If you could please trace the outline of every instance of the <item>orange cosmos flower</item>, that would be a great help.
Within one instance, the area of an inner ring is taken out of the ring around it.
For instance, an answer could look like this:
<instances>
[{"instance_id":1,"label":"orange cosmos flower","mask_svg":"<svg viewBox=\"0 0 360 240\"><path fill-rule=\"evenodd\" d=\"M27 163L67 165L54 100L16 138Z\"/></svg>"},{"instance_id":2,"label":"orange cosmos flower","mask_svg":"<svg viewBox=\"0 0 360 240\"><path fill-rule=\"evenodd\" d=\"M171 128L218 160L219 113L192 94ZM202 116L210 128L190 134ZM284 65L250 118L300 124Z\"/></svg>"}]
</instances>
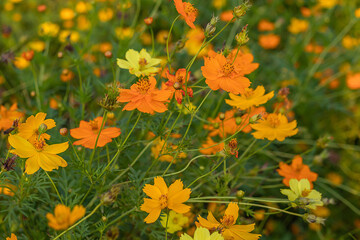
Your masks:
<instances>
[{"instance_id":1,"label":"orange cosmos flower","mask_svg":"<svg viewBox=\"0 0 360 240\"><path fill-rule=\"evenodd\" d=\"M281 162L279 164L279 169L276 170L278 171L279 175L284 177L283 182L286 186L290 186L289 183L290 179L298 179L296 180L307 179L310 183L311 188L312 190L313 186L312 182L316 181L318 174L311 171L309 167L305 164L303 164L302 160L303 160L301 156L300 155L296 155L292 160L292 161L291 165Z\"/></svg>"},{"instance_id":2,"label":"orange cosmos flower","mask_svg":"<svg viewBox=\"0 0 360 240\"><path fill-rule=\"evenodd\" d=\"M98 117L93 120L88 122L86 121L80 121L80 127L76 128L70 130L70 134L73 138L80 139L74 142L73 145L81 145L85 147L85 148L94 149L96 140L104 117ZM104 147L107 143L112 142L112 138L115 138L119 136L121 132L120 128L113 127L107 128L103 128L99 136L97 144L97 147Z\"/></svg>"},{"instance_id":3,"label":"orange cosmos flower","mask_svg":"<svg viewBox=\"0 0 360 240\"><path fill-rule=\"evenodd\" d=\"M258 86L255 90L250 88L246 88L243 93L239 96L235 95L231 93L229 95L231 99L231 100L227 99L224 101L231 106L236 107L242 110L245 110L253 106L258 106L265 103L274 96L274 92L273 91L267 94L265 94L265 90L263 86Z\"/></svg>"},{"instance_id":4,"label":"orange cosmos flower","mask_svg":"<svg viewBox=\"0 0 360 240\"><path fill-rule=\"evenodd\" d=\"M286 137L295 135L298 131L297 127L296 129L297 124L296 120L289 123L287 117L280 113L271 113L261 119L256 123L249 125L257 132L251 134L257 139L263 139L265 138L272 141L276 139L279 141L283 141Z\"/></svg>"},{"instance_id":5,"label":"orange cosmos flower","mask_svg":"<svg viewBox=\"0 0 360 240\"><path fill-rule=\"evenodd\" d=\"M164 112L168 109L164 103L168 101L172 93L170 90L160 90L155 88L156 84L156 79L151 76L147 78L141 78L137 83L132 85L130 89L119 89L120 95L117 99L120 102L129 102L124 106L123 110L131 111L132 110L137 109L141 112L149 113L154 115L154 112Z\"/></svg>"},{"instance_id":6,"label":"orange cosmos flower","mask_svg":"<svg viewBox=\"0 0 360 240\"><path fill-rule=\"evenodd\" d=\"M192 23L195 21L198 14L198 10L195 8L194 8L192 4L187 2L182 2L182 0L174 0L174 2L176 9L181 16L183 16L188 26L194 29L195 29L195 25Z\"/></svg>"},{"instance_id":7,"label":"orange cosmos flower","mask_svg":"<svg viewBox=\"0 0 360 240\"><path fill-rule=\"evenodd\" d=\"M257 27L259 31L273 31L275 28L275 24L267 20L264 19L259 22Z\"/></svg>"},{"instance_id":8,"label":"orange cosmos flower","mask_svg":"<svg viewBox=\"0 0 360 240\"><path fill-rule=\"evenodd\" d=\"M2 182L0 184L0 194L8 195L9 196L14 196L15 194L16 188L17 187L13 185L8 183Z\"/></svg>"},{"instance_id":9,"label":"orange cosmos flower","mask_svg":"<svg viewBox=\"0 0 360 240\"><path fill-rule=\"evenodd\" d=\"M8 110L5 106L0 106L0 130L5 130L11 128L14 121L21 118L25 115L17 110L17 105L15 102Z\"/></svg>"},{"instance_id":10,"label":"orange cosmos flower","mask_svg":"<svg viewBox=\"0 0 360 240\"><path fill-rule=\"evenodd\" d=\"M213 141L214 140L210 137L208 137L206 141L206 142L203 143L201 147L200 153L207 155L213 155L223 150L224 148L224 142L223 142L219 144ZM217 144L219 145L216 145Z\"/></svg>"},{"instance_id":11,"label":"orange cosmos flower","mask_svg":"<svg viewBox=\"0 0 360 240\"><path fill-rule=\"evenodd\" d=\"M346 78L346 83L348 88L350 89L357 90L355 89L360 89L360 73L356 73L352 74L348 74Z\"/></svg>"},{"instance_id":12,"label":"orange cosmos flower","mask_svg":"<svg viewBox=\"0 0 360 240\"><path fill-rule=\"evenodd\" d=\"M239 208L236 202L230 203L225 211L223 218L218 222L209 210L207 220L198 215L198 221L200 222L195 222L197 227L203 227L208 229L211 231L217 231L221 233L225 240L233 240L237 239L242 240L257 240L262 235L258 234L254 234L250 233L254 228L255 224L241 225L235 225L238 215Z\"/></svg>"},{"instance_id":13,"label":"orange cosmos flower","mask_svg":"<svg viewBox=\"0 0 360 240\"><path fill-rule=\"evenodd\" d=\"M206 80L207 85L213 90L223 89L224 90L231 93L236 94L242 93L244 90L250 86L250 82L248 78L244 77L245 74L249 74L259 67L257 63L252 63L253 57L251 53L243 54L240 50L236 57L236 51L238 50L234 50L226 57L221 54L209 51L209 56L204 58L204 66L201 67L202 73Z\"/></svg>"},{"instance_id":14,"label":"orange cosmos flower","mask_svg":"<svg viewBox=\"0 0 360 240\"><path fill-rule=\"evenodd\" d=\"M31 143L24 138L18 135L10 135L8 139L9 143L14 149L9 152L17 155L22 158L27 158L25 165L25 172L28 174L32 174L39 170L40 166L44 171L51 171L58 168L59 166L63 167L67 167L67 162L61 157L56 154L64 152L68 147L68 142L57 144L50 145L46 144L45 140L41 135L37 138L33 139Z\"/></svg>"},{"instance_id":15,"label":"orange cosmos flower","mask_svg":"<svg viewBox=\"0 0 360 240\"><path fill-rule=\"evenodd\" d=\"M48 226L56 230L64 230L68 228L85 215L86 209L82 206L77 205L72 209L74 210L70 211L70 208L62 204L58 204L55 208L54 215L52 213L48 213L47 212L46 217L48 220Z\"/></svg>"},{"instance_id":16,"label":"orange cosmos flower","mask_svg":"<svg viewBox=\"0 0 360 240\"><path fill-rule=\"evenodd\" d=\"M168 70L167 70L166 74L168 81L164 84L167 86L166 90L170 90L175 96L176 101L180 104L182 103L183 96L185 96L185 86L188 81L190 77L190 73L189 71L186 77L186 69L183 68L176 71L175 75L170 74ZM189 87L187 87L187 93L191 98L193 95L193 90Z\"/></svg>"},{"instance_id":17,"label":"orange cosmos flower","mask_svg":"<svg viewBox=\"0 0 360 240\"><path fill-rule=\"evenodd\" d=\"M11 237L7 237L6 240L17 240L17 238L15 234L11 233Z\"/></svg>"},{"instance_id":18,"label":"orange cosmos flower","mask_svg":"<svg viewBox=\"0 0 360 240\"><path fill-rule=\"evenodd\" d=\"M191 191L189 188L183 189L183 184L181 180L177 180L173 183L168 188L163 178L159 176L154 178L154 185L146 184L143 189L144 193L152 199L144 198L144 202L141 206L141 210L146 212L150 214L143 220L147 223L152 223L156 221L160 215L162 209L168 208L178 213L186 213L190 211L190 207L182 203L186 201L190 198Z\"/></svg>"},{"instance_id":19,"label":"orange cosmos flower","mask_svg":"<svg viewBox=\"0 0 360 240\"><path fill-rule=\"evenodd\" d=\"M280 41L280 36L275 34L268 34L266 35L260 35L259 38L259 44L262 48L267 49L274 49L279 45Z\"/></svg>"}]
</instances>

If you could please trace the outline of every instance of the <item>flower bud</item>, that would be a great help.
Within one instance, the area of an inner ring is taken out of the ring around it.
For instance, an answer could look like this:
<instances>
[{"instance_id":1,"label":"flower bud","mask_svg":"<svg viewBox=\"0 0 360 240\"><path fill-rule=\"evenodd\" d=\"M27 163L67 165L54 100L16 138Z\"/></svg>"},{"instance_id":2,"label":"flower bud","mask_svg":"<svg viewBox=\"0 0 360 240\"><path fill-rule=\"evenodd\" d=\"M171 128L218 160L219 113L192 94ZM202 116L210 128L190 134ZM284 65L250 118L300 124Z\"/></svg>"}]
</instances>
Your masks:
<instances>
[{"instance_id":1,"label":"flower bud","mask_svg":"<svg viewBox=\"0 0 360 240\"><path fill-rule=\"evenodd\" d=\"M254 123L259 119L260 119L259 115L260 117L260 114L256 114L251 117L250 118L249 123L252 124L250 123Z\"/></svg>"},{"instance_id":2,"label":"flower bud","mask_svg":"<svg viewBox=\"0 0 360 240\"><path fill-rule=\"evenodd\" d=\"M38 133L41 134L45 133L47 130L47 125L43 123L39 126L38 131Z\"/></svg>"},{"instance_id":3,"label":"flower bud","mask_svg":"<svg viewBox=\"0 0 360 240\"><path fill-rule=\"evenodd\" d=\"M118 239L120 232L119 234L119 229L116 227L115 226L111 227L106 233L105 238L107 240L114 240Z\"/></svg>"},{"instance_id":4,"label":"flower bud","mask_svg":"<svg viewBox=\"0 0 360 240\"><path fill-rule=\"evenodd\" d=\"M120 187L113 185L109 191L101 195L101 202L107 205L111 204L115 202L118 194L119 194L120 190Z\"/></svg>"},{"instance_id":5,"label":"flower bud","mask_svg":"<svg viewBox=\"0 0 360 240\"><path fill-rule=\"evenodd\" d=\"M217 122L213 124L213 127L216 129L220 128L219 127L219 123Z\"/></svg>"},{"instance_id":6,"label":"flower bud","mask_svg":"<svg viewBox=\"0 0 360 240\"><path fill-rule=\"evenodd\" d=\"M104 54L105 57L109 59L112 58L112 52L110 51L106 51Z\"/></svg>"},{"instance_id":7,"label":"flower bud","mask_svg":"<svg viewBox=\"0 0 360 240\"><path fill-rule=\"evenodd\" d=\"M242 198L244 197L245 193L243 190L240 190L236 192L236 196L241 199Z\"/></svg>"},{"instance_id":8,"label":"flower bud","mask_svg":"<svg viewBox=\"0 0 360 240\"><path fill-rule=\"evenodd\" d=\"M58 52L57 57L61 59L63 56L63 52L59 51L61 52Z\"/></svg>"},{"instance_id":9,"label":"flower bud","mask_svg":"<svg viewBox=\"0 0 360 240\"><path fill-rule=\"evenodd\" d=\"M121 105L117 102L117 98L119 94L118 89L115 84L107 88L107 92L102 100L100 100L99 105L105 109L109 111L112 111L120 106Z\"/></svg>"},{"instance_id":10,"label":"flower bud","mask_svg":"<svg viewBox=\"0 0 360 240\"><path fill-rule=\"evenodd\" d=\"M179 82L175 82L173 86L175 90L181 90L181 84Z\"/></svg>"},{"instance_id":11,"label":"flower bud","mask_svg":"<svg viewBox=\"0 0 360 240\"><path fill-rule=\"evenodd\" d=\"M35 97L36 94L35 91L31 91L30 94L31 97Z\"/></svg>"},{"instance_id":12,"label":"flower bud","mask_svg":"<svg viewBox=\"0 0 360 240\"><path fill-rule=\"evenodd\" d=\"M236 40L238 45L241 46L245 45L249 40L249 39L247 31L247 24L242 30L242 31L235 36L235 40Z\"/></svg>"},{"instance_id":13,"label":"flower bud","mask_svg":"<svg viewBox=\"0 0 360 240\"><path fill-rule=\"evenodd\" d=\"M215 26L210 24L211 23L208 23L205 29L205 33L204 33L206 38L212 37L212 36L216 30L216 27Z\"/></svg>"},{"instance_id":14,"label":"flower bud","mask_svg":"<svg viewBox=\"0 0 360 240\"><path fill-rule=\"evenodd\" d=\"M225 120L225 114L224 113L220 113L219 115L219 119L222 121Z\"/></svg>"},{"instance_id":15,"label":"flower bud","mask_svg":"<svg viewBox=\"0 0 360 240\"><path fill-rule=\"evenodd\" d=\"M325 220L326 220L325 218L317 217L316 215L312 214L305 214L304 217L305 220L310 223L315 223L325 225Z\"/></svg>"},{"instance_id":16,"label":"flower bud","mask_svg":"<svg viewBox=\"0 0 360 240\"><path fill-rule=\"evenodd\" d=\"M31 61L33 59L34 55L34 51L32 50L24 52L23 52L21 56L28 61Z\"/></svg>"},{"instance_id":17,"label":"flower bud","mask_svg":"<svg viewBox=\"0 0 360 240\"><path fill-rule=\"evenodd\" d=\"M240 117L236 117L235 120L236 124L239 125L242 123L242 118Z\"/></svg>"},{"instance_id":18,"label":"flower bud","mask_svg":"<svg viewBox=\"0 0 360 240\"><path fill-rule=\"evenodd\" d=\"M107 114L107 118L110 119L114 119L115 115L113 112L108 112Z\"/></svg>"},{"instance_id":19,"label":"flower bud","mask_svg":"<svg viewBox=\"0 0 360 240\"><path fill-rule=\"evenodd\" d=\"M239 18L240 18L246 14L246 12L250 6L248 2L249 1L247 1L242 4L234 8L233 13L234 17Z\"/></svg>"},{"instance_id":20,"label":"flower bud","mask_svg":"<svg viewBox=\"0 0 360 240\"><path fill-rule=\"evenodd\" d=\"M151 17L146 18L144 20L145 24L149 26L150 25L153 23L153 18Z\"/></svg>"},{"instance_id":21,"label":"flower bud","mask_svg":"<svg viewBox=\"0 0 360 240\"><path fill-rule=\"evenodd\" d=\"M67 136L68 133L68 129L66 128L61 128L59 131L60 135L65 136Z\"/></svg>"}]
</instances>

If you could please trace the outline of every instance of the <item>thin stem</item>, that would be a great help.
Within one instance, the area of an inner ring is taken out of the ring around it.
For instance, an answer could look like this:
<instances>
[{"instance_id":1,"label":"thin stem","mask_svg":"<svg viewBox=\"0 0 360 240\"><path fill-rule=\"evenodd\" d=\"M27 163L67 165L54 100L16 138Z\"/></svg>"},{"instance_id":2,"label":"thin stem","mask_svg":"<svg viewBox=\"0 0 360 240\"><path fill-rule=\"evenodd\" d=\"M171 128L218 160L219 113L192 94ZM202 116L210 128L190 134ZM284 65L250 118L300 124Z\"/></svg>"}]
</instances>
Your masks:
<instances>
[{"instance_id":1,"label":"thin stem","mask_svg":"<svg viewBox=\"0 0 360 240\"><path fill-rule=\"evenodd\" d=\"M47 172L47 171L44 170L45 174L47 175L53 186L53 187L55 190L59 198L61 203L64 204L59 192L56 186L51 178Z\"/></svg>"},{"instance_id":2,"label":"thin stem","mask_svg":"<svg viewBox=\"0 0 360 240\"><path fill-rule=\"evenodd\" d=\"M171 58L170 60L169 50L169 46L168 48L169 42L169 41L173 27L175 23L180 16L179 14L174 20L172 23L172 24L169 31L166 43L167 59L167 60L170 65Z\"/></svg>"},{"instance_id":3,"label":"thin stem","mask_svg":"<svg viewBox=\"0 0 360 240\"><path fill-rule=\"evenodd\" d=\"M81 223L93 215L97 210L101 205L102 207L102 203L99 204L94 208L92 212L85 217L83 218L75 224L73 225L69 228L64 231L54 238L52 239L54 240L58 239L63 235L74 228Z\"/></svg>"},{"instance_id":4,"label":"thin stem","mask_svg":"<svg viewBox=\"0 0 360 240\"><path fill-rule=\"evenodd\" d=\"M35 67L32 63L31 66L31 67L33 75L35 88L36 96L36 100L39 111L41 111L41 101L39 88L37 75L36 72Z\"/></svg>"}]
</instances>

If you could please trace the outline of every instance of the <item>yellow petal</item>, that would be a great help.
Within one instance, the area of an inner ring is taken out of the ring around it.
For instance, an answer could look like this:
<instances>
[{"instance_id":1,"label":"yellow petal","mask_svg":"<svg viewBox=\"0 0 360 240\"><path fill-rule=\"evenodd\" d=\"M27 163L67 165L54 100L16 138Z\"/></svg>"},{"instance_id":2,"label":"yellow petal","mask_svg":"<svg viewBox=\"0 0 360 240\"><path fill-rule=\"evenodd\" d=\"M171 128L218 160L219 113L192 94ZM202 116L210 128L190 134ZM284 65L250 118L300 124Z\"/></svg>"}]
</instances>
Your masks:
<instances>
[{"instance_id":1,"label":"yellow petal","mask_svg":"<svg viewBox=\"0 0 360 240\"><path fill-rule=\"evenodd\" d=\"M16 149L15 150L14 152L22 158L28 158L32 156L37 152L36 150L31 143L30 143L25 139L17 135L10 135L8 139L9 142L12 147Z\"/></svg>"}]
</instances>

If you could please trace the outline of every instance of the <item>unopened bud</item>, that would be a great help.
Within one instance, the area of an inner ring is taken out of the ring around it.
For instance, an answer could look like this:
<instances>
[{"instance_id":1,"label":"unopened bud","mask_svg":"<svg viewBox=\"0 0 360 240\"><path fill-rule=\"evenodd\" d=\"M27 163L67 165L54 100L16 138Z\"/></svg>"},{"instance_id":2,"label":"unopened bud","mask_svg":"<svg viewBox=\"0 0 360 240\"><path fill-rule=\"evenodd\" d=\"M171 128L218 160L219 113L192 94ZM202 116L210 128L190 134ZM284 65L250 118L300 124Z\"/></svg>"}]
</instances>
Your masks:
<instances>
[{"instance_id":1,"label":"unopened bud","mask_svg":"<svg viewBox=\"0 0 360 240\"><path fill-rule=\"evenodd\" d=\"M151 25L153 22L153 18L151 17L147 17L149 18L145 18L144 21L146 25Z\"/></svg>"},{"instance_id":2,"label":"unopened bud","mask_svg":"<svg viewBox=\"0 0 360 240\"><path fill-rule=\"evenodd\" d=\"M208 23L205 29L205 34L204 32L206 38L212 37L212 36L216 30L216 27L215 26L210 24L211 23Z\"/></svg>"},{"instance_id":3,"label":"unopened bud","mask_svg":"<svg viewBox=\"0 0 360 240\"><path fill-rule=\"evenodd\" d=\"M67 136L68 133L68 129L66 128L61 128L59 131L60 135L65 136Z\"/></svg>"},{"instance_id":4,"label":"unopened bud","mask_svg":"<svg viewBox=\"0 0 360 240\"><path fill-rule=\"evenodd\" d=\"M176 42L176 49L179 50L183 49L185 47L185 43L186 39L182 39Z\"/></svg>"},{"instance_id":5,"label":"unopened bud","mask_svg":"<svg viewBox=\"0 0 360 240\"><path fill-rule=\"evenodd\" d=\"M22 57L28 61L31 61L33 59L34 55L34 51L32 50L28 51L22 53Z\"/></svg>"},{"instance_id":6,"label":"unopened bud","mask_svg":"<svg viewBox=\"0 0 360 240\"><path fill-rule=\"evenodd\" d=\"M105 57L109 59L112 58L112 52L110 51L106 51L104 54Z\"/></svg>"},{"instance_id":7,"label":"unopened bud","mask_svg":"<svg viewBox=\"0 0 360 240\"><path fill-rule=\"evenodd\" d=\"M249 123L252 124L250 123L255 123L260 117L260 115L258 114L256 114L251 117L250 118Z\"/></svg>"},{"instance_id":8,"label":"unopened bud","mask_svg":"<svg viewBox=\"0 0 360 240\"><path fill-rule=\"evenodd\" d=\"M326 205L334 205L336 203L334 199L332 198L323 198L322 200L325 206Z\"/></svg>"},{"instance_id":9,"label":"unopened bud","mask_svg":"<svg viewBox=\"0 0 360 240\"><path fill-rule=\"evenodd\" d=\"M39 134L45 133L47 130L47 125L43 123L39 126L38 130Z\"/></svg>"},{"instance_id":10,"label":"unopened bud","mask_svg":"<svg viewBox=\"0 0 360 240\"><path fill-rule=\"evenodd\" d=\"M315 223L325 225L325 220L326 220L325 218L317 217L316 215L312 214L305 214L304 217L305 220L310 223Z\"/></svg>"},{"instance_id":11,"label":"unopened bud","mask_svg":"<svg viewBox=\"0 0 360 240\"><path fill-rule=\"evenodd\" d=\"M106 233L105 239L108 240L114 240L118 239L120 233L118 228L114 226L112 226Z\"/></svg>"},{"instance_id":12,"label":"unopened bud","mask_svg":"<svg viewBox=\"0 0 360 240\"><path fill-rule=\"evenodd\" d=\"M219 115L219 119L222 121L225 120L225 114L224 113L220 113Z\"/></svg>"},{"instance_id":13,"label":"unopened bud","mask_svg":"<svg viewBox=\"0 0 360 240\"><path fill-rule=\"evenodd\" d=\"M241 46L245 45L249 40L249 39L247 31L247 24L242 30L242 31L235 36L235 40L236 40L238 45Z\"/></svg>"},{"instance_id":14,"label":"unopened bud","mask_svg":"<svg viewBox=\"0 0 360 240\"><path fill-rule=\"evenodd\" d=\"M107 118L110 119L114 119L115 115L113 112L108 112L107 114Z\"/></svg>"},{"instance_id":15,"label":"unopened bud","mask_svg":"<svg viewBox=\"0 0 360 240\"><path fill-rule=\"evenodd\" d=\"M245 194L246 193L242 190L240 190L236 192L236 196L239 198L243 198Z\"/></svg>"},{"instance_id":16,"label":"unopened bud","mask_svg":"<svg viewBox=\"0 0 360 240\"><path fill-rule=\"evenodd\" d=\"M35 97L36 94L35 91L31 91L30 94L31 97Z\"/></svg>"},{"instance_id":17,"label":"unopened bud","mask_svg":"<svg viewBox=\"0 0 360 240\"><path fill-rule=\"evenodd\" d=\"M246 2L234 8L233 13L234 17L239 18L240 18L246 14L246 12L250 6L247 0Z\"/></svg>"},{"instance_id":18,"label":"unopened bud","mask_svg":"<svg viewBox=\"0 0 360 240\"><path fill-rule=\"evenodd\" d=\"M242 118L240 117L236 117L235 120L236 124L239 125L242 123Z\"/></svg>"},{"instance_id":19,"label":"unopened bud","mask_svg":"<svg viewBox=\"0 0 360 240\"><path fill-rule=\"evenodd\" d=\"M107 221L107 217L106 216L102 216L102 221L105 222Z\"/></svg>"},{"instance_id":20,"label":"unopened bud","mask_svg":"<svg viewBox=\"0 0 360 240\"><path fill-rule=\"evenodd\" d=\"M61 52L58 52L57 56L58 58L62 58L63 56L63 52L59 51Z\"/></svg>"},{"instance_id":21,"label":"unopened bud","mask_svg":"<svg viewBox=\"0 0 360 240\"><path fill-rule=\"evenodd\" d=\"M213 124L213 127L216 129L220 128L219 127L219 123L217 122Z\"/></svg>"}]
</instances>

